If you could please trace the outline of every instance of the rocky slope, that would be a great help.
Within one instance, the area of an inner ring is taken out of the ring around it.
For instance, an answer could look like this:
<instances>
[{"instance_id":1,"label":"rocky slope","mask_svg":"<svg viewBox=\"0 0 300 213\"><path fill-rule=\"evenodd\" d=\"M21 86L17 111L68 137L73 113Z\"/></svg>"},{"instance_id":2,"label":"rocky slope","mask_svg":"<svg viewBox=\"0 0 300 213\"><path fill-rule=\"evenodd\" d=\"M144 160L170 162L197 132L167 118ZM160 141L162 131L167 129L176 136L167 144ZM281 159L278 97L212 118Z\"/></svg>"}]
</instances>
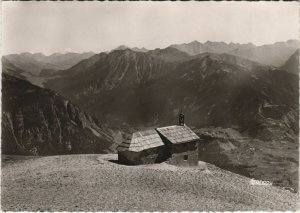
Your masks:
<instances>
[{"instance_id":1,"label":"rocky slope","mask_svg":"<svg viewBox=\"0 0 300 213\"><path fill-rule=\"evenodd\" d=\"M7 154L36 155L50 155L63 154L86 153L104 153L111 152L111 147L113 139L110 135L108 130L97 120L78 108L74 104L52 91L35 86L25 81L9 75L3 72L2 80L2 153Z\"/></svg>"},{"instance_id":2,"label":"rocky slope","mask_svg":"<svg viewBox=\"0 0 300 213\"><path fill-rule=\"evenodd\" d=\"M252 185L251 179L218 168L210 164L201 163L198 168L185 168L172 166L165 163L141 166L126 166L113 163L117 156L113 155L66 155L26 159L14 156L2 156L2 178L1 191L2 195L1 208L5 211L46 211L50 212L59 211L77 212L98 211L121 211L125 212L150 211L179 211L263 211L296 211L299 207L297 203L299 195L280 188L269 185Z\"/></svg>"},{"instance_id":3,"label":"rocky slope","mask_svg":"<svg viewBox=\"0 0 300 213\"><path fill-rule=\"evenodd\" d=\"M172 69L173 64L166 62L162 59L156 58L149 54L140 52L136 52L129 49L123 50L116 50L108 54L104 53L101 53L81 62L70 69L60 72L59 78L47 82L45 86L55 89L73 100L78 100L85 97L89 97L91 95L96 95L104 91L108 93L116 88L125 87L130 87L147 81L153 79L155 79L160 76L165 72Z\"/></svg>"}]
</instances>

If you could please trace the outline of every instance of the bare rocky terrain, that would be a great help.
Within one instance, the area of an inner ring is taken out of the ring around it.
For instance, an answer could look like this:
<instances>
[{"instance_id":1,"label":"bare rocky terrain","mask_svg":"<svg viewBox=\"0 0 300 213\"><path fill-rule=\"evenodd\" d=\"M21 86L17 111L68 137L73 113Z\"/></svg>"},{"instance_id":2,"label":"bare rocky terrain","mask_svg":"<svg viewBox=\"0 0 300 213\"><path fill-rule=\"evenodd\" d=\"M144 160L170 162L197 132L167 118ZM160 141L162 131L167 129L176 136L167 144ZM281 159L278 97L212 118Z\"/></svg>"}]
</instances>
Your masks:
<instances>
[{"instance_id":1,"label":"bare rocky terrain","mask_svg":"<svg viewBox=\"0 0 300 213\"><path fill-rule=\"evenodd\" d=\"M72 154L111 153L114 148L112 147L112 138L108 129L103 126L101 122L80 109L75 105L55 92L33 85L28 82L5 73L2 73L2 137L1 150L3 154L24 155L43 155Z\"/></svg>"},{"instance_id":2,"label":"bare rocky terrain","mask_svg":"<svg viewBox=\"0 0 300 213\"><path fill-rule=\"evenodd\" d=\"M264 211L287 210L294 211L299 208L296 203L300 195L274 186L250 185L251 179L218 168L200 161L198 168L187 168L171 166L165 163L152 165L130 166L120 165L112 162L118 158L115 154L93 155L69 155L41 157L2 155L2 188L2 211L188 211L244 211L248 210Z\"/></svg>"}]
</instances>

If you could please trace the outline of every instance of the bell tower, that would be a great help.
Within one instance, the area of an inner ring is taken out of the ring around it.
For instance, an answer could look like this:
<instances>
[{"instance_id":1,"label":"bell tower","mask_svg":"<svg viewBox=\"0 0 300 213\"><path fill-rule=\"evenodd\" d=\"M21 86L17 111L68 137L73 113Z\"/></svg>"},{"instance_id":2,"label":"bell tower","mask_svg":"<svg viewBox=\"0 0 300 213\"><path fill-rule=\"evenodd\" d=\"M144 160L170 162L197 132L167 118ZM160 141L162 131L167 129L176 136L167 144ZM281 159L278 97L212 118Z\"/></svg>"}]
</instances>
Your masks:
<instances>
[{"instance_id":1,"label":"bell tower","mask_svg":"<svg viewBox=\"0 0 300 213\"><path fill-rule=\"evenodd\" d=\"M179 115L179 124L180 126L184 126L185 125L184 120L184 115L182 110L181 108Z\"/></svg>"}]
</instances>

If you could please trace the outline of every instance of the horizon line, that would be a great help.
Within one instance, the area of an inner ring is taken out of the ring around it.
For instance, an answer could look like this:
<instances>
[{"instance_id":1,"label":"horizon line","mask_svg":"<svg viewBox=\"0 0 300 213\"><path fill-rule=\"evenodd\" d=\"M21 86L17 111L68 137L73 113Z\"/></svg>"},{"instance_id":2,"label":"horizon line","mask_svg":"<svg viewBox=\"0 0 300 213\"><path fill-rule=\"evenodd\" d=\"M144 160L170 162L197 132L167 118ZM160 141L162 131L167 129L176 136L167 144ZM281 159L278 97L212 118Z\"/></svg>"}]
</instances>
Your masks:
<instances>
[{"instance_id":1,"label":"horizon line","mask_svg":"<svg viewBox=\"0 0 300 213\"><path fill-rule=\"evenodd\" d=\"M27 54L41 54L47 57L57 54L64 54L73 53L77 54L92 53L97 54L110 52L122 46L124 46L128 48L126 49L131 49L135 48L142 49L144 48L148 50L147 51L158 49L165 49L172 46L173 45L180 45L189 44L193 42L197 42L203 44L210 42L213 43L224 43L228 45L232 44L243 45L254 45L255 47L259 47L267 45L273 45L277 43L287 42L292 41L296 41L300 42L300 40L298 39L286 39L288 40L283 41L285 40L278 41L271 43L269 43L258 45L252 42L244 42L246 43L234 42L214 41L206 40L205 42L201 42L197 40L189 41L191 42L177 43L171 44L165 47L158 47L153 49L149 49L144 46L140 47L136 46L130 47L131 46L125 44L121 44L114 48L109 50L104 50L99 52L97 51L88 50L84 51L60 51L62 52L57 51L50 53L47 54L39 51L40 52L22 51L24 52L10 53L0 54L3 56L12 55L16 54L17 55L29 53Z\"/></svg>"}]
</instances>

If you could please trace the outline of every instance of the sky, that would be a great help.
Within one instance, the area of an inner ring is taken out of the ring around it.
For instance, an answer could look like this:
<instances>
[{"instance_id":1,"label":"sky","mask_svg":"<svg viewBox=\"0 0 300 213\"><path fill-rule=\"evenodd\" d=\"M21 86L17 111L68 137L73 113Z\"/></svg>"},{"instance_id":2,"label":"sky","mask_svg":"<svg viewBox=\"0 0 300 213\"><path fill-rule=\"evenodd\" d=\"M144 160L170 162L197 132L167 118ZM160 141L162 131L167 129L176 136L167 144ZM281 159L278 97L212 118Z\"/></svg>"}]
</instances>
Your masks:
<instances>
[{"instance_id":1,"label":"sky","mask_svg":"<svg viewBox=\"0 0 300 213\"><path fill-rule=\"evenodd\" d=\"M299 2L198 2L194 1L186 2L102 2L93 1L85 2L71 1L58 2L44 1L37 2L31 1L2 1L2 54L6 54L26 52L41 52L48 55L57 52L85 52L89 51L98 52L108 51L120 45L125 45L131 47L144 47L148 49L163 48L172 44L187 43L196 40L201 42L212 41L219 41L239 43L247 43L251 42L257 45L269 44L279 41L285 41L289 39L299 39Z\"/></svg>"}]
</instances>

